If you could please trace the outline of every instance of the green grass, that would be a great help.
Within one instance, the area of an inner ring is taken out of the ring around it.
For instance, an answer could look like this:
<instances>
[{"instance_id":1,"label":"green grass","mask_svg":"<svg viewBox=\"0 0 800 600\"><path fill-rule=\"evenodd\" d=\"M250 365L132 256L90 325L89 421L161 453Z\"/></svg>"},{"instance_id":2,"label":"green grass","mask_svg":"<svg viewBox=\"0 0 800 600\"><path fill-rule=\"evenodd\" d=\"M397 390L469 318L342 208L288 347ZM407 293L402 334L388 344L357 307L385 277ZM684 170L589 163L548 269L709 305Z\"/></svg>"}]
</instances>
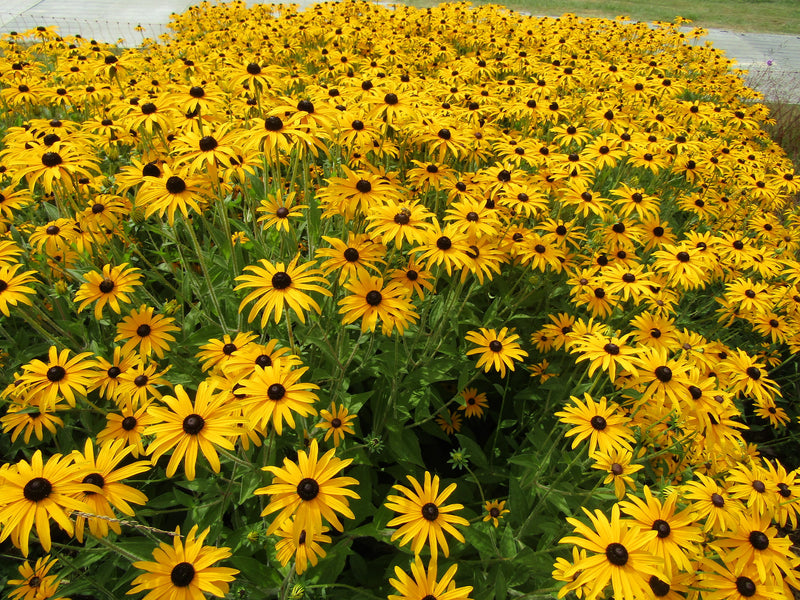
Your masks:
<instances>
[{"instance_id":1,"label":"green grass","mask_svg":"<svg viewBox=\"0 0 800 600\"><path fill-rule=\"evenodd\" d=\"M536 15L559 16L568 12L584 16L613 17L624 14L634 20L653 21L672 21L677 15L691 19L696 26L719 28L737 31L800 34L800 0L509 0L502 3L510 8L525 11ZM427 6L439 3L431 0L413 0L411 4ZM475 5L489 3L479 0L474 0Z\"/></svg>"}]
</instances>

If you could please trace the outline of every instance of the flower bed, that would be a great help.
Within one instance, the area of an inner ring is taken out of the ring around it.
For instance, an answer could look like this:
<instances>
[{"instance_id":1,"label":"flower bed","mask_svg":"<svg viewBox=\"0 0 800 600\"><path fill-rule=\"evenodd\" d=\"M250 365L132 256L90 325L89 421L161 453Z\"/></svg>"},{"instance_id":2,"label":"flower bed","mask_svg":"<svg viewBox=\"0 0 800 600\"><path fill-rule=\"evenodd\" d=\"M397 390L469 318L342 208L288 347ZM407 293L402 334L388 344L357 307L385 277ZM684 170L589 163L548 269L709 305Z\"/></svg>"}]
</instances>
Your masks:
<instances>
[{"instance_id":1,"label":"flower bed","mask_svg":"<svg viewBox=\"0 0 800 600\"><path fill-rule=\"evenodd\" d=\"M762 130L769 113L715 48L689 44L674 24L522 16L499 7L450 4L428 9L344 1L310 7L204 3L173 19L173 35L126 50L42 28L4 36L0 45L0 133L0 332L3 336L0 527L7 591L17 599L145 597L151 599L344 597L436 600L528 598L790 598L799 587L787 533L797 525L796 408L800 302L798 185L791 163Z\"/></svg>"}]
</instances>

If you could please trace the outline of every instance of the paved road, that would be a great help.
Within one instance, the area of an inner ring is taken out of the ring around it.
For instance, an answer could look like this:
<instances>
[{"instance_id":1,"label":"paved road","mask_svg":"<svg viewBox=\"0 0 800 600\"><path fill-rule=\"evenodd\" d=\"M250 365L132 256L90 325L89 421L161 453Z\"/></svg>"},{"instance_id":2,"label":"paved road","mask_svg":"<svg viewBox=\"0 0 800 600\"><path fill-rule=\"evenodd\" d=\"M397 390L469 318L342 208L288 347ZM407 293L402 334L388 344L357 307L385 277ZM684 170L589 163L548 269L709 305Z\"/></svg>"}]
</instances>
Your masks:
<instances>
[{"instance_id":1,"label":"paved road","mask_svg":"<svg viewBox=\"0 0 800 600\"><path fill-rule=\"evenodd\" d=\"M40 25L58 24L61 34L77 34L113 43L122 37L128 45L136 45L144 36L155 37L167 31L165 26L172 12L181 13L192 4L192 0L0 0L0 33L15 30L25 30ZM800 36L788 35L739 33L722 30L709 30L708 36L697 43L703 43L708 40L725 52L726 56L735 59L738 67L750 70L749 83L771 98L800 104ZM312 0L294 0L302 6L313 4ZM144 32L134 31L137 25L144 26Z\"/></svg>"}]
</instances>

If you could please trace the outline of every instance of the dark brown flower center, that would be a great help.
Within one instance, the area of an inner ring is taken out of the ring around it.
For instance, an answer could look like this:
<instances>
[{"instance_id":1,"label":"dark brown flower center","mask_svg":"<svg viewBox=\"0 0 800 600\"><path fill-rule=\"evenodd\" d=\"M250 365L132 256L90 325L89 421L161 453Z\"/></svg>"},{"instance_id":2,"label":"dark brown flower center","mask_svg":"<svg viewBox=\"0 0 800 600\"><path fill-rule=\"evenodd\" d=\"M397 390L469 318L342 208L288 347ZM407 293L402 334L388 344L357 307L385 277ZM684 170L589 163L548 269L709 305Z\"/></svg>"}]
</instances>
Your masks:
<instances>
[{"instance_id":1,"label":"dark brown flower center","mask_svg":"<svg viewBox=\"0 0 800 600\"><path fill-rule=\"evenodd\" d=\"M313 500L318 495L320 490L318 482L312 478L303 478L297 486L296 491L302 500L307 501Z\"/></svg>"},{"instance_id":2,"label":"dark brown flower center","mask_svg":"<svg viewBox=\"0 0 800 600\"><path fill-rule=\"evenodd\" d=\"M488 346L491 351L494 352L499 352L501 351L503 347L502 343L498 340L494 340L490 341Z\"/></svg>"},{"instance_id":3,"label":"dark brown flower center","mask_svg":"<svg viewBox=\"0 0 800 600\"><path fill-rule=\"evenodd\" d=\"M32 502L37 502L48 498L52 491L52 484L46 479L42 477L35 477L26 483L23 490L23 494L26 499Z\"/></svg>"},{"instance_id":4,"label":"dark brown flower center","mask_svg":"<svg viewBox=\"0 0 800 600\"><path fill-rule=\"evenodd\" d=\"M98 473L92 473L87 475L83 478L82 483L94 485L97 487L102 489L104 487L105 481L102 475ZM95 492L90 491L86 494L94 494Z\"/></svg>"},{"instance_id":5,"label":"dark brown flower center","mask_svg":"<svg viewBox=\"0 0 800 600\"><path fill-rule=\"evenodd\" d=\"M606 549L606 557L610 563L616 566L624 566L628 560L628 553L625 547L621 544L616 542L608 545Z\"/></svg>"},{"instance_id":6,"label":"dark brown flower center","mask_svg":"<svg viewBox=\"0 0 800 600\"><path fill-rule=\"evenodd\" d=\"M133 381L133 382L136 386L141 388L142 387L146 386L148 383L149 379L147 375L141 374L143 375L138 375Z\"/></svg>"},{"instance_id":7,"label":"dark brown flower center","mask_svg":"<svg viewBox=\"0 0 800 600\"><path fill-rule=\"evenodd\" d=\"M184 418L182 425L184 432L190 435L197 435L204 428L205 420L199 415L195 414L191 414Z\"/></svg>"},{"instance_id":8,"label":"dark brown flower center","mask_svg":"<svg viewBox=\"0 0 800 600\"><path fill-rule=\"evenodd\" d=\"M655 369L654 373L657 379L663 383L669 382L672 378L672 372L670 368L666 366L660 366Z\"/></svg>"},{"instance_id":9,"label":"dark brown flower center","mask_svg":"<svg viewBox=\"0 0 800 600\"><path fill-rule=\"evenodd\" d=\"M214 150L218 145L218 143L214 137L210 136L205 136L200 139L199 144L200 151L207 152Z\"/></svg>"},{"instance_id":10,"label":"dark brown flower center","mask_svg":"<svg viewBox=\"0 0 800 600\"><path fill-rule=\"evenodd\" d=\"M113 281L108 279L104 279L99 285L99 289L102 293L107 294L111 293L114 289L115 285Z\"/></svg>"},{"instance_id":11,"label":"dark brown flower center","mask_svg":"<svg viewBox=\"0 0 800 600\"><path fill-rule=\"evenodd\" d=\"M290 210L285 207L279 207L276 211L276 213L275 213L277 217L282 219L288 217Z\"/></svg>"},{"instance_id":12,"label":"dark brown flower center","mask_svg":"<svg viewBox=\"0 0 800 600\"><path fill-rule=\"evenodd\" d=\"M177 587L186 587L190 585L195 576L195 570L192 564L188 562L181 562L173 567L170 574L170 581Z\"/></svg>"},{"instance_id":13,"label":"dark brown flower center","mask_svg":"<svg viewBox=\"0 0 800 600\"><path fill-rule=\"evenodd\" d=\"M657 531L657 537L664 539L670 535L671 529L670 525L663 519L658 519L653 522L651 529Z\"/></svg>"},{"instance_id":14,"label":"dark brown flower center","mask_svg":"<svg viewBox=\"0 0 800 600\"><path fill-rule=\"evenodd\" d=\"M123 419L121 423L122 428L126 431L131 431L136 427L137 423L137 419L132 416L128 416Z\"/></svg>"},{"instance_id":15,"label":"dark brown flower center","mask_svg":"<svg viewBox=\"0 0 800 600\"><path fill-rule=\"evenodd\" d=\"M177 195L183 193L186 189L186 185L185 181L181 178L177 176L172 176L167 179L165 186L167 191L171 194Z\"/></svg>"},{"instance_id":16,"label":"dark brown flower center","mask_svg":"<svg viewBox=\"0 0 800 600\"><path fill-rule=\"evenodd\" d=\"M344 257L347 262L357 262L359 259L359 253L357 249L350 247L348 247L343 254Z\"/></svg>"},{"instance_id":17,"label":"dark brown flower center","mask_svg":"<svg viewBox=\"0 0 800 600\"><path fill-rule=\"evenodd\" d=\"M611 467L611 471L613 475L618 476L622 475L624 471L624 468L621 464L617 463L612 463Z\"/></svg>"},{"instance_id":18,"label":"dark brown flower center","mask_svg":"<svg viewBox=\"0 0 800 600\"><path fill-rule=\"evenodd\" d=\"M752 482L752 486L755 491L759 493L763 493L766 491L766 487L764 483L759 480L755 480Z\"/></svg>"},{"instance_id":19,"label":"dark brown flower center","mask_svg":"<svg viewBox=\"0 0 800 600\"><path fill-rule=\"evenodd\" d=\"M749 540L751 544L755 549L760 550L764 550L768 548L769 544L769 539L767 535L760 531L752 531L749 535Z\"/></svg>"},{"instance_id":20,"label":"dark brown flower center","mask_svg":"<svg viewBox=\"0 0 800 600\"><path fill-rule=\"evenodd\" d=\"M275 116L270 116L265 119L265 128L269 131L275 132L280 131L283 127L283 121L279 117Z\"/></svg>"},{"instance_id":21,"label":"dark brown flower center","mask_svg":"<svg viewBox=\"0 0 800 600\"><path fill-rule=\"evenodd\" d=\"M152 330L149 324L142 324L137 327L136 331L136 335L143 338L149 336Z\"/></svg>"},{"instance_id":22,"label":"dark brown flower center","mask_svg":"<svg viewBox=\"0 0 800 600\"><path fill-rule=\"evenodd\" d=\"M608 342L604 347L604 351L611 355L617 355L620 353L620 349L618 345L613 343Z\"/></svg>"},{"instance_id":23,"label":"dark brown flower center","mask_svg":"<svg viewBox=\"0 0 800 600\"><path fill-rule=\"evenodd\" d=\"M357 182L355 187L358 192L365 194L371 192L372 186L370 182L366 180L362 179Z\"/></svg>"},{"instance_id":24,"label":"dark brown flower center","mask_svg":"<svg viewBox=\"0 0 800 600\"><path fill-rule=\"evenodd\" d=\"M50 367L47 371L46 374L47 379L51 382L56 383L63 379L66 375L66 370L61 366L58 365Z\"/></svg>"},{"instance_id":25,"label":"dark brown flower center","mask_svg":"<svg viewBox=\"0 0 800 600\"><path fill-rule=\"evenodd\" d=\"M600 431L604 430L607 426L607 422L605 418L599 415L594 415L590 420L590 425L596 430Z\"/></svg>"},{"instance_id":26,"label":"dark brown flower center","mask_svg":"<svg viewBox=\"0 0 800 600\"><path fill-rule=\"evenodd\" d=\"M41 160L43 166L50 168L55 167L62 163L62 157L58 153L54 152L47 152L42 155Z\"/></svg>"},{"instance_id":27,"label":"dark brown flower center","mask_svg":"<svg viewBox=\"0 0 800 600\"><path fill-rule=\"evenodd\" d=\"M657 597L663 597L668 595L670 591L670 585L652 574L648 582L654 595Z\"/></svg>"},{"instance_id":28,"label":"dark brown flower center","mask_svg":"<svg viewBox=\"0 0 800 600\"><path fill-rule=\"evenodd\" d=\"M422 506L421 513L424 519L430 521L434 521L438 518L439 510L436 504L429 502Z\"/></svg>"},{"instance_id":29,"label":"dark brown flower center","mask_svg":"<svg viewBox=\"0 0 800 600\"><path fill-rule=\"evenodd\" d=\"M287 288L292 284L292 280L288 273L284 272L278 272L273 275L271 282L274 289L278 290L282 290Z\"/></svg>"},{"instance_id":30,"label":"dark brown flower center","mask_svg":"<svg viewBox=\"0 0 800 600\"><path fill-rule=\"evenodd\" d=\"M753 580L747 577L743 576L739 576L736 580L736 588L739 593L740 594L745 597L749 597L754 596L757 590L756 585Z\"/></svg>"},{"instance_id":31,"label":"dark brown flower center","mask_svg":"<svg viewBox=\"0 0 800 600\"><path fill-rule=\"evenodd\" d=\"M375 290L372 290L366 294L365 298L367 303L371 306L378 306L382 301L382 296L380 292Z\"/></svg>"},{"instance_id":32,"label":"dark brown flower center","mask_svg":"<svg viewBox=\"0 0 800 600\"><path fill-rule=\"evenodd\" d=\"M285 388L282 384L278 383L274 383L269 386L267 391L267 395L270 400L277 401L281 400L285 396L286 392Z\"/></svg>"}]
</instances>

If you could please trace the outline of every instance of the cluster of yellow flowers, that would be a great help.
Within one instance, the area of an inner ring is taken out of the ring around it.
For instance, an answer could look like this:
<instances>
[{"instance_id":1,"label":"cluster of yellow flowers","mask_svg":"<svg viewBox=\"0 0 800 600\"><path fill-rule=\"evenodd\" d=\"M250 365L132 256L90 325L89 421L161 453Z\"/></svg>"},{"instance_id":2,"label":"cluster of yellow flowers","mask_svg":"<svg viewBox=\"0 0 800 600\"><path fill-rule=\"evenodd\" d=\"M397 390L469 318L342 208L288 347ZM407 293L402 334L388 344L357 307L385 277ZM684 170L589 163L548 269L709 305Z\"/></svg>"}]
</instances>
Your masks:
<instances>
[{"instance_id":1,"label":"cluster of yellow flowers","mask_svg":"<svg viewBox=\"0 0 800 600\"><path fill-rule=\"evenodd\" d=\"M797 474L758 458L741 433L753 415L775 429L789 424L791 409L770 371L800 351L800 216L795 199L800 187L790 161L762 130L769 113L719 51L687 43L675 24L632 24L617 20L530 17L495 7L457 3L426 9L348 1L311 7L200 3L172 21L173 35L127 50L42 28L0 37L0 134L0 308L3 330L35 332L43 360L23 351L3 359L16 371L1 393L9 405L0 422L13 443L56 434L79 404L106 414L106 424L70 455L33 456L0 467L0 540L9 539L27 555L30 532L50 551L49 518L82 541L85 523L95 537L121 531L115 510L129 516L148 498L120 480L148 471L169 454L165 474L195 480L199 450L213 472L263 440L292 431L308 443L295 459L264 467L275 479L254 493L271 497L261 516L279 513L268 528L283 566L294 558L297 574L325 555L329 526L341 532L357 479L335 475L353 461L335 456L347 434L354 435L358 409L318 384L346 379L356 356L369 358L376 336L394 337L395 377L435 357L446 339L466 340L463 365L475 355L477 376L510 378L521 361L542 384L583 368L606 395L573 396L556 415L588 453L620 502L608 517L587 511L596 531L571 517L573 560L558 559L555 578L590 600L612 587L616 598L682 597L692 585L709 588L708 598L790 596L795 562L771 523L797 525ZM394 598L466 600L472 587L454 587L454 566L437 582L438 549L450 555L444 531L463 543L461 504L443 504L456 488L428 471L385 503L396 512L392 539L413 546L412 578L397 567ZM226 593L235 570L209 567L230 552L205 547L195 528L142 567L136 590ZM369 409L373 430L380 433L391 418L411 417L394 387ZM479 383L453 395L466 417L481 417L489 405ZM677 486L661 500L644 486L644 500L632 494L646 475ZM19 571L55 592L47 560ZM504 502L482 500L495 528L508 511ZM439 420L448 435L459 430L462 417L455 410ZM324 377L312 369L321 355L330 363ZM427 544L432 558L427 570L419 556Z\"/></svg>"}]
</instances>

